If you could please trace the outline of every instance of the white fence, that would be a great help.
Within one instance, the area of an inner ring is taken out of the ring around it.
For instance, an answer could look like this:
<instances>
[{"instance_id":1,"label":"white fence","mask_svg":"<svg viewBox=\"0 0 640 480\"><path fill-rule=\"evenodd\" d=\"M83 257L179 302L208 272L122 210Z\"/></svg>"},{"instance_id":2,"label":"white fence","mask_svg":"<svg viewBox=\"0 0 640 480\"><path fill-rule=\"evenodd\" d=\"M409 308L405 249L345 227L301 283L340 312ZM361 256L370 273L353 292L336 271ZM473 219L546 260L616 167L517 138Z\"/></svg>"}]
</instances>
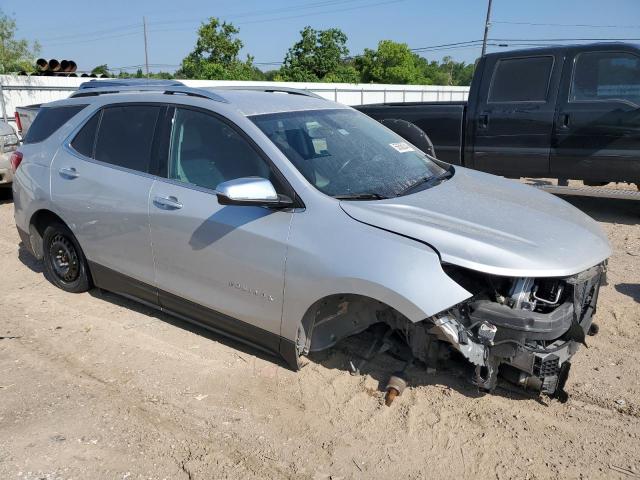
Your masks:
<instances>
[{"instance_id":1,"label":"white fence","mask_svg":"<svg viewBox=\"0 0 640 480\"><path fill-rule=\"evenodd\" d=\"M469 87L422 85L349 84L341 83L317 83L230 81L182 80L189 87L236 86L256 86L273 85L303 89L316 93L328 99L349 105L356 105L391 102L450 101L459 101L467 99ZM91 79L82 78L30 76L0 75L0 115L8 121L13 121L15 107L44 103L65 98L82 83Z\"/></svg>"}]
</instances>

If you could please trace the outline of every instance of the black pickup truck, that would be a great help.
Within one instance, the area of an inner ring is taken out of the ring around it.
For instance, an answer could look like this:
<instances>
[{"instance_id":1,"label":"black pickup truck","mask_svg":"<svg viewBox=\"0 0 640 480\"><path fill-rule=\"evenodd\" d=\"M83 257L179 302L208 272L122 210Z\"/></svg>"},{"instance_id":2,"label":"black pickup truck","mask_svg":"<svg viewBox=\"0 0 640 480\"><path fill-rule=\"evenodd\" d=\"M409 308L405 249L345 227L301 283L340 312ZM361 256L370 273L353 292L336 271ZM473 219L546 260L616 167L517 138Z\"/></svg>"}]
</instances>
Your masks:
<instances>
[{"instance_id":1,"label":"black pickup truck","mask_svg":"<svg viewBox=\"0 0 640 480\"><path fill-rule=\"evenodd\" d=\"M410 122L424 131L433 143L437 157L447 162L509 177L536 177L583 180L587 185L599 185L615 181L640 184L640 46L622 43L593 44L539 48L488 54L478 60L467 102L396 103L358 106L359 110L380 121L396 119Z\"/></svg>"}]
</instances>

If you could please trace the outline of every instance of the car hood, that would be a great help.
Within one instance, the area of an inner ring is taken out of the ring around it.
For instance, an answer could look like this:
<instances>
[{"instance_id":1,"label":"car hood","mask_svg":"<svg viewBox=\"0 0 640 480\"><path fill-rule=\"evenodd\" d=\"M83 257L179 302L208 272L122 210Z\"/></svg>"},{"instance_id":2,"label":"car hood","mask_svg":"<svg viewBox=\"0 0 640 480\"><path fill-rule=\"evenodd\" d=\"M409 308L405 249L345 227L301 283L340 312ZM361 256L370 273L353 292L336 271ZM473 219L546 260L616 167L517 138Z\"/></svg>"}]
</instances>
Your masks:
<instances>
[{"instance_id":1,"label":"car hood","mask_svg":"<svg viewBox=\"0 0 640 480\"><path fill-rule=\"evenodd\" d=\"M601 262L611 255L611 249L606 235L595 221L568 203L552 195L515 181L455 166L453 177L436 186L410 195L379 201L341 201L341 207L351 217L360 222L427 243L438 252L443 262L497 275L524 277L529 276L548 277L573 275Z\"/></svg>"}]
</instances>

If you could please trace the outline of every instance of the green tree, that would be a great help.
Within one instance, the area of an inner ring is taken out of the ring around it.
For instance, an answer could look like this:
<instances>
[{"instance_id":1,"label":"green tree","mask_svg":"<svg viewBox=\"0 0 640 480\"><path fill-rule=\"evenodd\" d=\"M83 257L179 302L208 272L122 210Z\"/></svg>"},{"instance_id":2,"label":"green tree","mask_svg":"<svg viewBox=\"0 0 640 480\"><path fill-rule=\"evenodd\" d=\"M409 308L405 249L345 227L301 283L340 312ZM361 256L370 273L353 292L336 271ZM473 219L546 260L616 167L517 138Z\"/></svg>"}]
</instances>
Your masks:
<instances>
[{"instance_id":1,"label":"green tree","mask_svg":"<svg viewBox=\"0 0 640 480\"><path fill-rule=\"evenodd\" d=\"M99 65L92 69L91 74L100 75L111 76L111 75L108 69L108 65L106 64L101 64L103 65Z\"/></svg>"},{"instance_id":2,"label":"green tree","mask_svg":"<svg viewBox=\"0 0 640 480\"><path fill-rule=\"evenodd\" d=\"M194 50L182 60L181 69L175 74L181 78L245 80L260 79L261 71L253 66L253 57L247 55L246 61L239 58L239 53L243 46L243 42L236 36L240 32L232 23L222 22L217 18L211 17L208 22L201 25L198 31L198 38Z\"/></svg>"},{"instance_id":3,"label":"green tree","mask_svg":"<svg viewBox=\"0 0 640 480\"><path fill-rule=\"evenodd\" d=\"M323 30L316 30L307 25L300 33L302 38L290 48L285 56L284 63L275 79L285 81L314 82L322 81L335 82L358 82L359 74L353 65L344 58L350 53L346 46L347 36L340 29L334 28Z\"/></svg>"},{"instance_id":4,"label":"green tree","mask_svg":"<svg viewBox=\"0 0 640 480\"><path fill-rule=\"evenodd\" d=\"M427 84L427 79L424 75L419 56L412 52L406 43L400 43L389 40L380 41L376 50L365 49L363 55L356 58L355 62L363 82L401 84Z\"/></svg>"},{"instance_id":5,"label":"green tree","mask_svg":"<svg viewBox=\"0 0 640 480\"><path fill-rule=\"evenodd\" d=\"M443 85L469 85L473 74L473 65L455 61L450 57L446 56L440 62L434 61L429 61L419 56L417 61L422 74L426 79L428 84Z\"/></svg>"},{"instance_id":6,"label":"green tree","mask_svg":"<svg viewBox=\"0 0 640 480\"><path fill-rule=\"evenodd\" d=\"M39 52L40 46L37 41L30 45L28 41L23 39L19 40L15 38L16 26L15 19L7 15L0 9L0 73L6 73L24 71L30 72L34 71L35 58Z\"/></svg>"},{"instance_id":7,"label":"green tree","mask_svg":"<svg viewBox=\"0 0 640 480\"><path fill-rule=\"evenodd\" d=\"M279 74L279 70L277 69L272 69L274 70L269 70L265 72L263 72L266 81L275 81Z\"/></svg>"}]
</instances>

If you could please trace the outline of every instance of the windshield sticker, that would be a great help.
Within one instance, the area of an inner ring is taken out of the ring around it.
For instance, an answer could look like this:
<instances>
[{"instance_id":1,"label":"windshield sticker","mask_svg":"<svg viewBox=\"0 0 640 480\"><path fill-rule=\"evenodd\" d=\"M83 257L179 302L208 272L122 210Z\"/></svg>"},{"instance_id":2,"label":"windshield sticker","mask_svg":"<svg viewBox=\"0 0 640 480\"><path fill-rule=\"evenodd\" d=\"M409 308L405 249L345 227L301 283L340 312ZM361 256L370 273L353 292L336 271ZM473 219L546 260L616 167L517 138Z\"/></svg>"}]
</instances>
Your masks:
<instances>
[{"instance_id":1,"label":"windshield sticker","mask_svg":"<svg viewBox=\"0 0 640 480\"><path fill-rule=\"evenodd\" d=\"M349 133L347 130L340 128L342 129L338 129L338 132L343 135L345 136L350 134Z\"/></svg>"},{"instance_id":2,"label":"windshield sticker","mask_svg":"<svg viewBox=\"0 0 640 480\"><path fill-rule=\"evenodd\" d=\"M390 143L389 145L397 151L401 153L411 152L415 150L408 144L404 142L400 142L398 143Z\"/></svg>"}]
</instances>

